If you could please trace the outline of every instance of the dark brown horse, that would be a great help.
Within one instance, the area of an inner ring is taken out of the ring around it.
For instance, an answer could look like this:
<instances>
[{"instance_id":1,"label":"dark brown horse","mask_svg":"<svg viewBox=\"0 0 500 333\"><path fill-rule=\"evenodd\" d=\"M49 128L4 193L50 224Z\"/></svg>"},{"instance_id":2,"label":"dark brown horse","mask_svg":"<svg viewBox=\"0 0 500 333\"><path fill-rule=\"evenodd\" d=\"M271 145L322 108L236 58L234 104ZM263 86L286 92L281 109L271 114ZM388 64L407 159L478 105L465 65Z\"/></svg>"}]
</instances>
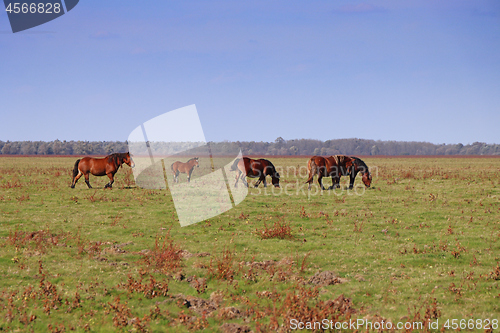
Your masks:
<instances>
[{"instance_id":1,"label":"dark brown horse","mask_svg":"<svg viewBox=\"0 0 500 333\"><path fill-rule=\"evenodd\" d=\"M360 159L356 157L351 157L353 164L349 171L350 180L349 189L353 189L355 179L358 172L360 172L362 176L362 181L367 188L371 186L372 176L369 171L368 167L365 163L365 162Z\"/></svg>"},{"instance_id":2,"label":"dark brown horse","mask_svg":"<svg viewBox=\"0 0 500 333\"><path fill-rule=\"evenodd\" d=\"M266 176L271 176L272 183L275 187L279 187L279 183L280 175L276 170L274 166L269 160L263 159L258 159L256 160L245 157L241 159L236 159L231 168L231 171L237 171L238 173L236 178L235 187L237 187L238 181L241 179L244 184L248 187L248 183L245 179L246 176L253 178L259 178L258 182L253 186L257 188L262 181L267 188Z\"/></svg>"},{"instance_id":3,"label":"dark brown horse","mask_svg":"<svg viewBox=\"0 0 500 333\"><path fill-rule=\"evenodd\" d=\"M309 177L306 183L309 183L309 190L312 185L314 176L317 174L318 176L318 182L322 190L326 190L325 189L322 182L323 177L332 177L332 185L329 189L340 187L340 177L343 175L347 175L350 169L352 168L353 162L351 158L347 156L339 155L335 155L330 157L314 156L308 161L308 167Z\"/></svg>"},{"instance_id":4,"label":"dark brown horse","mask_svg":"<svg viewBox=\"0 0 500 333\"><path fill-rule=\"evenodd\" d=\"M195 166L199 168L199 159L198 157L194 157L189 160L185 163L178 161L175 162L171 165L171 169L174 175L174 182L179 182L179 173L185 173L188 175L187 180L190 183L191 175Z\"/></svg>"},{"instance_id":5,"label":"dark brown horse","mask_svg":"<svg viewBox=\"0 0 500 333\"><path fill-rule=\"evenodd\" d=\"M89 182L89 175L91 174L95 176L102 176L107 175L111 179L109 183L105 185L105 188L111 188L114 181L114 176L122 164L126 164L133 168L135 165L129 153L115 153L100 159L98 158L85 157L76 161L74 166L72 183L71 188L73 188L81 176L84 175L86 184L87 184L88 188L92 188Z\"/></svg>"}]
</instances>

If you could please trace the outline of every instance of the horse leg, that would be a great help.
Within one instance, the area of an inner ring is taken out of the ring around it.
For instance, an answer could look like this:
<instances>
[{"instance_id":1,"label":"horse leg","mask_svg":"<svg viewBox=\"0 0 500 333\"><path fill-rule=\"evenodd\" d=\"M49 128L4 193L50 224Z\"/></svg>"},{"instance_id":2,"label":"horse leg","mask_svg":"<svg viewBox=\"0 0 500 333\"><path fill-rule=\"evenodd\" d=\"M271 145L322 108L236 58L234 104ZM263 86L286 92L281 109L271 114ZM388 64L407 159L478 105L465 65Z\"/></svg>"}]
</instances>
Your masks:
<instances>
[{"instance_id":1,"label":"horse leg","mask_svg":"<svg viewBox=\"0 0 500 333\"><path fill-rule=\"evenodd\" d=\"M104 188L112 188L112 184L114 183L114 178L113 174L109 173L111 174L107 174L110 180L111 181L107 184L106 184Z\"/></svg>"},{"instance_id":2,"label":"horse leg","mask_svg":"<svg viewBox=\"0 0 500 333\"><path fill-rule=\"evenodd\" d=\"M332 176L332 185L331 189L333 189L340 188L340 177L334 176Z\"/></svg>"},{"instance_id":3,"label":"horse leg","mask_svg":"<svg viewBox=\"0 0 500 333\"><path fill-rule=\"evenodd\" d=\"M247 175L244 173L240 171L239 179L241 179L241 180L246 187L248 187L248 183L246 179ZM238 182L238 180L235 181Z\"/></svg>"},{"instance_id":4,"label":"horse leg","mask_svg":"<svg viewBox=\"0 0 500 333\"><path fill-rule=\"evenodd\" d=\"M353 189L355 179L356 175L356 173L352 172L348 175L350 175L350 180L349 189Z\"/></svg>"},{"instance_id":5,"label":"horse leg","mask_svg":"<svg viewBox=\"0 0 500 333\"><path fill-rule=\"evenodd\" d=\"M319 173L318 176L318 182L320 186L321 190L325 190L325 189L323 185L322 180L323 177L321 173Z\"/></svg>"},{"instance_id":6,"label":"horse leg","mask_svg":"<svg viewBox=\"0 0 500 333\"><path fill-rule=\"evenodd\" d=\"M239 179L241 175L241 171L239 171L238 175L237 173L236 181L234 185L235 188L237 188L237 186Z\"/></svg>"},{"instance_id":7,"label":"horse leg","mask_svg":"<svg viewBox=\"0 0 500 333\"><path fill-rule=\"evenodd\" d=\"M88 187L88 188L92 188L91 184L90 186L89 178L89 174L85 174L84 177L85 175L85 181Z\"/></svg>"},{"instance_id":8,"label":"horse leg","mask_svg":"<svg viewBox=\"0 0 500 333\"><path fill-rule=\"evenodd\" d=\"M264 187L267 187L267 183L265 175L263 178Z\"/></svg>"},{"instance_id":9,"label":"horse leg","mask_svg":"<svg viewBox=\"0 0 500 333\"><path fill-rule=\"evenodd\" d=\"M242 172L240 177L242 181L247 188L249 187L249 185L245 178L246 176L247 175L243 173Z\"/></svg>"},{"instance_id":10,"label":"horse leg","mask_svg":"<svg viewBox=\"0 0 500 333\"><path fill-rule=\"evenodd\" d=\"M75 186L76 184L79 179L83 174L79 171L78 175L75 177L74 178L72 183L71 188L75 188Z\"/></svg>"},{"instance_id":11,"label":"horse leg","mask_svg":"<svg viewBox=\"0 0 500 333\"><path fill-rule=\"evenodd\" d=\"M191 176L193 169L191 169L188 173L188 178L187 179L189 184L191 177Z\"/></svg>"}]
</instances>

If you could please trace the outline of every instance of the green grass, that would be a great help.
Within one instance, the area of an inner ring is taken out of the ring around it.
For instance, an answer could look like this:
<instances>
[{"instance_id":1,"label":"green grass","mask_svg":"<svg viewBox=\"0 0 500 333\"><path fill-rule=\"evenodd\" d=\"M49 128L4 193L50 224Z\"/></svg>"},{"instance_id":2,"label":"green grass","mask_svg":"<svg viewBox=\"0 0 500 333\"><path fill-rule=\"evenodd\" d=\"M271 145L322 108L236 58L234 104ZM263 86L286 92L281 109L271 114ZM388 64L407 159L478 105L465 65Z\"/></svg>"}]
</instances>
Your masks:
<instances>
[{"instance_id":1,"label":"green grass","mask_svg":"<svg viewBox=\"0 0 500 333\"><path fill-rule=\"evenodd\" d=\"M440 329L447 319L500 319L500 270L497 266L500 259L500 158L365 158L373 173L373 186L365 191L358 178L355 191L346 189L348 179L342 178L341 189L320 192L316 188L306 191L305 158L268 158L279 168L282 188L250 188L248 196L239 206L217 217L186 227L180 227L169 191L140 189L135 186L130 167L119 170L113 190L103 190L107 177L91 177L92 190L81 180L74 189L69 188L74 158L0 157L0 163L0 292L0 330L15 331L128 331L219 331L222 324L233 323L264 331L286 330L290 319L323 318L385 320L394 323L439 318ZM332 285L317 286L307 283L319 271L333 271L338 278ZM290 231L293 238L263 238L262 231L273 228L278 221ZM325 302L339 299L340 294L352 302L342 308L330 308ZM230 186L234 184L234 174L230 174Z\"/></svg>"}]
</instances>

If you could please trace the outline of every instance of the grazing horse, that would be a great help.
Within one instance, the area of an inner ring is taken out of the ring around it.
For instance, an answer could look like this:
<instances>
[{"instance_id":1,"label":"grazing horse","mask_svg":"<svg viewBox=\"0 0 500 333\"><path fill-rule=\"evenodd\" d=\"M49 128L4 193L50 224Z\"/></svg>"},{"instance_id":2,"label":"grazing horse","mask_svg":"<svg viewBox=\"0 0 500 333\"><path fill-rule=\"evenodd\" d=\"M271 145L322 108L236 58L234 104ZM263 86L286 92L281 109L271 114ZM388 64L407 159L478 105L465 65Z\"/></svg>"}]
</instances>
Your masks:
<instances>
[{"instance_id":1,"label":"grazing horse","mask_svg":"<svg viewBox=\"0 0 500 333\"><path fill-rule=\"evenodd\" d=\"M190 182L191 176L192 173L195 166L199 168L199 159L198 157L194 157L189 160L185 163L178 161L174 162L171 166L171 169L174 175L174 182L178 183L179 181L179 173L186 173L188 177L187 178L188 183Z\"/></svg>"},{"instance_id":2,"label":"grazing horse","mask_svg":"<svg viewBox=\"0 0 500 333\"><path fill-rule=\"evenodd\" d=\"M280 175L276 170L274 166L269 160L263 159L258 159L256 160L245 157L241 159L236 159L231 168L231 171L237 171L238 173L234 187L236 188L239 180L241 179L244 184L248 187L248 183L245 179L246 176L253 178L259 178L258 182L254 186L256 189L262 181L264 183L264 187L267 187L266 176L271 176L272 183L275 187L279 187L279 183Z\"/></svg>"},{"instance_id":3,"label":"grazing horse","mask_svg":"<svg viewBox=\"0 0 500 333\"><path fill-rule=\"evenodd\" d=\"M72 183L71 188L73 188L81 176L84 175L86 184L87 184L88 188L92 188L89 182L89 175L91 174L95 176L102 176L107 175L111 179L109 183L105 185L105 188L111 188L114 181L114 176L122 164L126 164L133 168L135 165L128 151L127 153L115 153L100 159L98 158L85 157L76 161L74 166Z\"/></svg>"},{"instance_id":4,"label":"grazing horse","mask_svg":"<svg viewBox=\"0 0 500 333\"><path fill-rule=\"evenodd\" d=\"M349 189L353 189L355 179L358 172L361 172L362 177L362 181L367 188L371 186L372 176L369 171L368 167L365 163L365 162L360 159L356 157L351 157L353 164L351 168L349 170L350 182Z\"/></svg>"},{"instance_id":5,"label":"grazing horse","mask_svg":"<svg viewBox=\"0 0 500 333\"><path fill-rule=\"evenodd\" d=\"M322 190L326 190L325 189L322 182L323 177L332 177L332 185L329 189L340 187L340 176L348 174L350 168L352 168L353 162L351 158L347 156L339 155L334 155L329 157L313 156L308 162L309 179L305 182L309 184L308 190L312 186L314 175L318 174L318 182Z\"/></svg>"}]
</instances>

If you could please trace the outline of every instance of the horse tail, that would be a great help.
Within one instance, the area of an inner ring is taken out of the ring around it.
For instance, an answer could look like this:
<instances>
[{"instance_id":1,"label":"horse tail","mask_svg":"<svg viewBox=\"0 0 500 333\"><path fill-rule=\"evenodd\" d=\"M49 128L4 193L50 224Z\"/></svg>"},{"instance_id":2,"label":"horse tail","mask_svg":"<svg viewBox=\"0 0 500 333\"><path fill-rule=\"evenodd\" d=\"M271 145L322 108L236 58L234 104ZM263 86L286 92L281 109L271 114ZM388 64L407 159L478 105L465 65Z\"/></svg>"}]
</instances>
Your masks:
<instances>
[{"instance_id":1,"label":"horse tail","mask_svg":"<svg viewBox=\"0 0 500 333\"><path fill-rule=\"evenodd\" d=\"M308 163L309 179L305 182L310 184L313 182L313 178L317 171L317 166L313 158L311 158Z\"/></svg>"},{"instance_id":2,"label":"horse tail","mask_svg":"<svg viewBox=\"0 0 500 333\"><path fill-rule=\"evenodd\" d=\"M78 168L79 162L80 164L81 159L78 159L75 163L73 171L73 179L77 176L79 172Z\"/></svg>"},{"instance_id":3,"label":"horse tail","mask_svg":"<svg viewBox=\"0 0 500 333\"><path fill-rule=\"evenodd\" d=\"M237 164L238 166L238 164L241 159L237 158L232 165L230 170L233 171L237 171L238 169Z\"/></svg>"}]
</instances>

